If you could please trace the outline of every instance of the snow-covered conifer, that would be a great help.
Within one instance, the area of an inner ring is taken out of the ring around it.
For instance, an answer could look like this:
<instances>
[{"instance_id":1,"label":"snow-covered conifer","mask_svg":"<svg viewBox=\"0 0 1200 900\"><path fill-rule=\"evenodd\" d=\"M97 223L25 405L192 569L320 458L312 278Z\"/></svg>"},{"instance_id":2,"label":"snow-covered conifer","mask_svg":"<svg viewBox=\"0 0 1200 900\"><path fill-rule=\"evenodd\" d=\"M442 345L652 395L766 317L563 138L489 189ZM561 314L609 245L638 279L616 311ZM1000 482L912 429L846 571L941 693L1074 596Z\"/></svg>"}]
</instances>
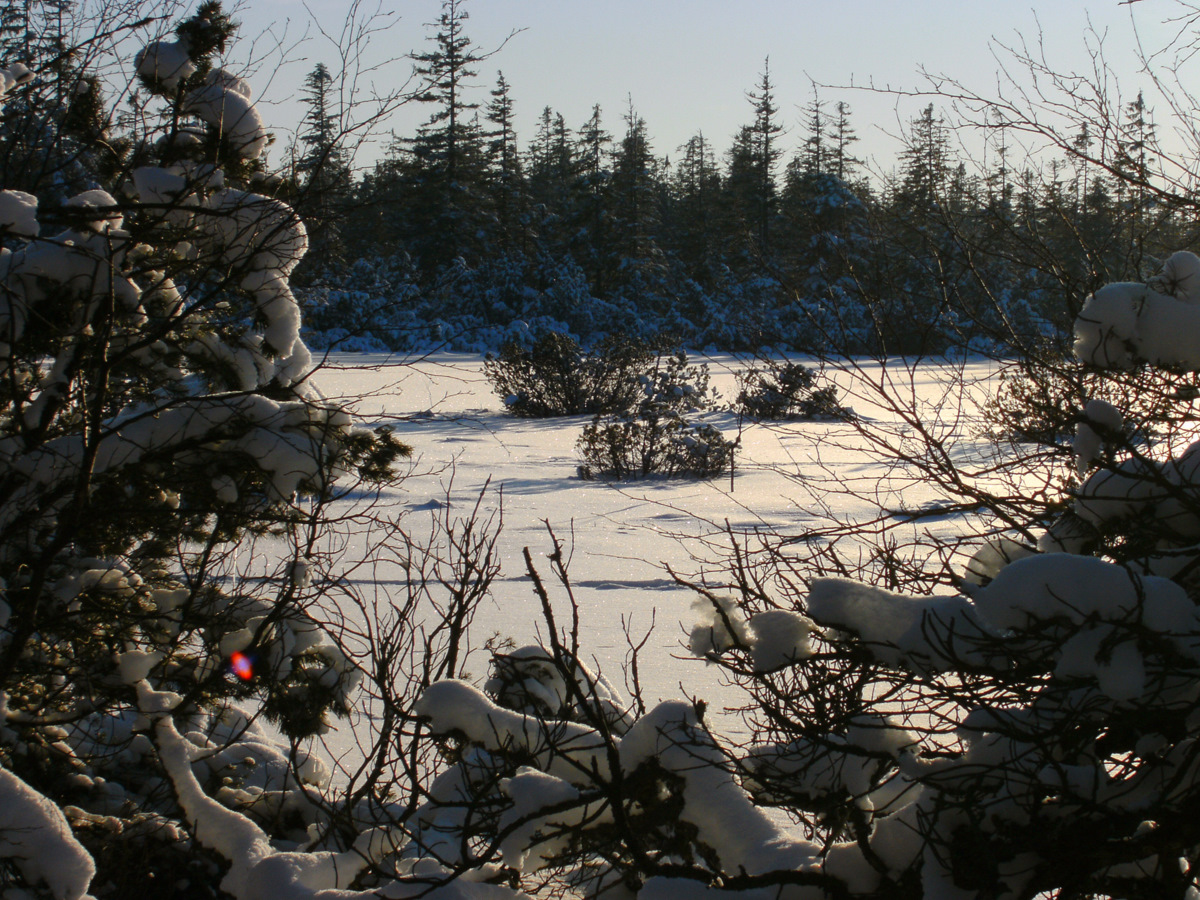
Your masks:
<instances>
[{"instance_id":1,"label":"snow-covered conifer","mask_svg":"<svg viewBox=\"0 0 1200 900\"><path fill-rule=\"evenodd\" d=\"M319 559L322 512L339 479L384 478L403 447L387 436L355 427L345 409L324 400L308 381L313 361L299 334L299 311L287 279L308 245L303 224L286 204L250 184L268 139L245 83L213 64L234 28L216 2L210 2L138 55L134 68L162 118L131 144L108 146L123 155L112 179L62 198L57 172L20 190L0 190L0 636L0 883L66 899L147 889L145 878L202 878L238 897L260 896L290 865L309 888L346 886L346 876L312 874L320 859L287 862L274 856L284 817L302 831L318 812L305 790L321 795L330 773L301 743L348 709L362 675L345 645L326 627L319 600L327 590ZM0 82L16 103L29 73L10 65ZM269 564L254 549L255 540L272 544ZM145 868L121 866L129 858L142 859Z\"/></svg>"}]
</instances>

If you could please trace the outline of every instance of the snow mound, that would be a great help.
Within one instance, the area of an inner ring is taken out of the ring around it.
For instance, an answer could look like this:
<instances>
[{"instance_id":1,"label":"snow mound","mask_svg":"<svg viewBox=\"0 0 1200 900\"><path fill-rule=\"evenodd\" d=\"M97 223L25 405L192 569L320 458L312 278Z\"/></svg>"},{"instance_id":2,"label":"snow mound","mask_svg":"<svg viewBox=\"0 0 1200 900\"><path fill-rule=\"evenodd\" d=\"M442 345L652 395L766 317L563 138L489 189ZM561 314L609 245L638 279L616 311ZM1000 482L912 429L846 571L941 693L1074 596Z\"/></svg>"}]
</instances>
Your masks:
<instances>
[{"instance_id":1,"label":"snow mound","mask_svg":"<svg viewBox=\"0 0 1200 900\"><path fill-rule=\"evenodd\" d=\"M190 58L184 41L158 41L150 44L135 56L135 68L138 75L151 80L160 82L168 90L175 90L181 82L196 72L196 66Z\"/></svg>"}]
</instances>

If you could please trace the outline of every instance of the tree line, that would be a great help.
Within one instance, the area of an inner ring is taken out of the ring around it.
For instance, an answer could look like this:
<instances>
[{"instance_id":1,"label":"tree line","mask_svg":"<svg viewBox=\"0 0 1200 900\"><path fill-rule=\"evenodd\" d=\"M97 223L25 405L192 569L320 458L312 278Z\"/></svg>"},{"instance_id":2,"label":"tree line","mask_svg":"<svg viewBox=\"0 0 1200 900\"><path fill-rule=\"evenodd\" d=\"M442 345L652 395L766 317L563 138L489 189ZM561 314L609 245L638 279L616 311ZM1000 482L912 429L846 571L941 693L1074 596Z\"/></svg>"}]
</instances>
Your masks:
<instances>
[{"instance_id":1,"label":"tree line","mask_svg":"<svg viewBox=\"0 0 1200 900\"><path fill-rule=\"evenodd\" d=\"M351 342L367 334L386 345L441 338L458 342L512 337L514 323L559 328L587 338L617 331L670 334L685 342L735 349L837 347L845 351L901 353L1003 345L1063 332L1084 297L1102 283L1139 277L1173 250L1190 243L1187 206L1150 189L1161 152L1152 113L1141 93L1123 104L1120 119L1101 129L1081 112L1071 152L1035 159L1019 155L1013 129L998 112L984 120L979 159L962 149L958 129L930 102L909 121L892 171L872 173L856 153L857 134L850 104L814 93L804 107L799 139L790 142L769 60L747 94L747 121L722 151L700 130L672 154L660 151L632 100L614 124L597 105L578 127L546 106L531 138L523 141L514 128L516 99L501 70L488 91L480 72L493 58L470 41L465 0L446 0L425 50L411 54L421 85L414 98L431 112L413 136L395 136L382 159L357 176L341 147L330 71L319 63L306 79L306 114L291 165L295 201L314 232L314 252L300 275L308 287L310 324Z\"/></svg>"}]
</instances>

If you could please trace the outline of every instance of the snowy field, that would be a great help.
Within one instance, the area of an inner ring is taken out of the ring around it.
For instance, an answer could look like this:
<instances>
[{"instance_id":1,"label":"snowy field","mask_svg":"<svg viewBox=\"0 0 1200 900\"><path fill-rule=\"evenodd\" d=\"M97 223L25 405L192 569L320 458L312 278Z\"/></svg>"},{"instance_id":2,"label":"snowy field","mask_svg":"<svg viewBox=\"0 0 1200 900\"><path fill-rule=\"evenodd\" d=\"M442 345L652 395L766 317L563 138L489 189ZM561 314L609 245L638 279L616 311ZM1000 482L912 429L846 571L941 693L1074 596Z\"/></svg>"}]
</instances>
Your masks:
<instances>
[{"instance_id":1,"label":"snowy field","mask_svg":"<svg viewBox=\"0 0 1200 900\"><path fill-rule=\"evenodd\" d=\"M510 417L485 380L481 357L446 354L409 361L362 355L333 356L315 377L326 397L347 400L364 423L391 425L414 450L410 476L383 497L388 517L401 517L409 533L426 533L447 502L455 515L468 515L485 489L483 508L502 512L502 571L494 586L494 601L480 611L473 630L475 648L494 633L521 644L535 642L542 630L540 608L525 570L522 549L528 547L544 576L549 577L547 523L570 550L569 570L579 604L583 654L619 686L627 650L625 626L638 638L655 625L642 656L641 676L646 702L680 696L680 686L719 709L724 699L715 670L686 656L686 630L695 622L694 593L675 584L667 567L684 576L718 573L729 542L724 532L800 535L825 524L821 502L837 503L840 516L872 516L877 506L827 492L849 487L865 497L890 489L882 503L907 510L938 502L927 487L866 450L854 428L842 422L749 423L725 409L701 416L740 441L735 476L712 481L672 480L613 482L580 479L575 443L589 416L537 421ZM981 361L961 365L881 366L877 361L826 374L842 387L841 402L875 426L903 435L896 412L879 406L875 393L881 384L914 406L931 426L954 430L954 453L986 452L987 442L976 438L975 403L994 373L995 363ZM724 406L737 394L736 374L746 363L730 356L704 357ZM387 585L400 574L376 567L360 576L375 583L362 586L386 603ZM948 519L936 525L949 535L959 524ZM481 658L470 671L483 675L486 661ZM972 396L966 398L957 387L965 380Z\"/></svg>"}]
</instances>

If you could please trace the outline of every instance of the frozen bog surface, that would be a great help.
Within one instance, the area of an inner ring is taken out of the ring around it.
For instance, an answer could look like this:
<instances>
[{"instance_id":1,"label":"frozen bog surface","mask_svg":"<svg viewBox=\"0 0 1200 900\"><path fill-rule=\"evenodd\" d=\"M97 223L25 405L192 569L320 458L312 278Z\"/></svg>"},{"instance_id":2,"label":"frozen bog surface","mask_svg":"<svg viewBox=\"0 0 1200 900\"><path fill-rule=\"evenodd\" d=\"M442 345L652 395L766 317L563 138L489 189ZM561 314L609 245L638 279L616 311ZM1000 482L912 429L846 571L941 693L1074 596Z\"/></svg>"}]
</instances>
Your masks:
<instances>
[{"instance_id":1,"label":"frozen bog surface","mask_svg":"<svg viewBox=\"0 0 1200 900\"><path fill-rule=\"evenodd\" d=\"M721 709L717 670L689 658L689 634L698 621L695 593L676 584L668 569L685 577L718 573L728 546L727 528L741 534L799 535L818 524L812 486L882 479L885 474L874 457L857 443L853 426L836 421L751 422L724 408L697 416L739 442L734 475L708 480L587 481L579 477L575 443L590 416L525 420L508 415L486 381L481 356L436 353L409 361L394 357L348 354L329 358L314 376L315 385L330 399L349 399L363 425L390 425L413 449L412 474L383 496L388 515L404 515L405 527L418 534L442 513L468 516L486 485L485 508L503 508L502 571L494 589L494 602L482 608L474 623L475 646L496 632L519 645L536 642L544 632L539 604L526 573L522 550L527 547L545 577L552 546L548 526L564 544L581 623L581 645L586 659L619 684L627 652L625 626L638 638L654 623L655 631L643 652L641 674L647 702L678 697L680 684ZM723 407L731 407L737 394L736 373L747 364L733 356L693 357L708 364ZM926 485L899 480L895 505L916 509L937 500ZM939 398L950 372L930 363L917 370L916 390ZM847 384L842 401L862 417L887 415ZM967 380L989 378L994 362L969 363ZM865 504L857 511L842 497L841 515L870 514L878 510ZM958 525L950 519L921 525L951 533ZM371 576L384 581L400 575L372 568ZM955 452L973 452L965 435ZM845 373L830 373L826 377L844 381Z\"/></svg>"}]
</instances>

